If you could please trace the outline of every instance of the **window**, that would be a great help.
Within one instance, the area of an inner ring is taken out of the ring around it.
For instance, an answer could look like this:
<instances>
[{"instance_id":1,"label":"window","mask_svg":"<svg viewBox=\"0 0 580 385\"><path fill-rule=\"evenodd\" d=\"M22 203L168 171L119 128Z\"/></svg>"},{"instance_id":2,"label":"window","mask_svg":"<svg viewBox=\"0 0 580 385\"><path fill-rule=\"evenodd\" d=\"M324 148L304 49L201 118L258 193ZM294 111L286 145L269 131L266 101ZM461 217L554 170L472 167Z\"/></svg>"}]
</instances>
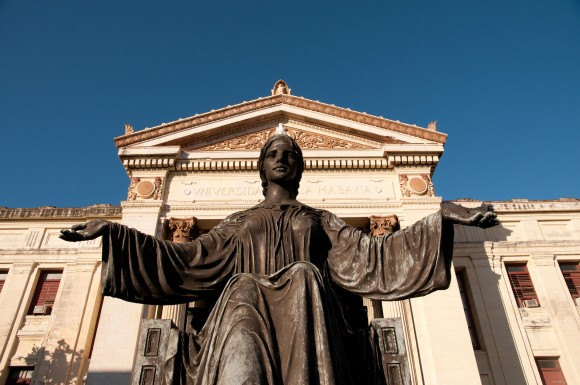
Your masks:
<instances>
[{"instance_id":1,"label":"window","mask_svg":"<svg viewBox=\"0 0 580 385\"><path fill-rule=\"evenodd\" d=\"M580 264L577 262L560 262L559 266L569 291L573 299L577 301L580 297Z\"/></svg>"},{"instance_id":2,"label":"window","mask_svg":"<svg viewBox=\"0 0 580 385\"><path fill-rule=\"evenodd\" d=\"M472 347L477 350L481 349L480 340L476 327L474 314L473 310L471 297L467 291L465 271L456 271L456 276L462 303L468 327L471 339Z\"/></svg>"},{"instance_id":3,"label":"window","mask_svg":"<svg viewBox=\"0 0 580 385\"><path fill-rule=\"evenodd\" d=\"M8 272L7 270L0 270L0 293L1 293L5 282L7 278Z\"/></svg>"},{"instance_id":4,"label":"window","mask_svg":"<svg viewBox=\"0 0 580 385\"><path fill-rule=\"evenodd\" d=\"M559 365L557 358L537 358L536 363L541 376L543 385L567 385L566 381Z\"/></svg>"},{"instance_id":5,"label":"window","mask_svg":"<svg viewBox=\"0 0 580 385\"><path fill-rule=\"evenodd\" d=\"M518 305L518 307L539 307L539 302L533 284L526 265L524 264L508 264L506 267L512 289Z\"/></svg>"},{"instance_id":6,"label":"window","mask_svg":"<svg viewBox=\"0 0 580 385\"><path fill-rule=\"evenodd\" d=\"M8 377L6 385L13 385L30 384L34 367L11 367L9 371Z\"/></svg>"},{"instance_id":7,"label":"window","mask_svg":"<svg viewBox=\"0 0 580 385\"><path fill-rule=\"evenodd\" d=\"M32 299L31 305L27 314L30 315L49 315L52 310L62 275L62 271L42 271Z\"/></svg>"}]
</instances>

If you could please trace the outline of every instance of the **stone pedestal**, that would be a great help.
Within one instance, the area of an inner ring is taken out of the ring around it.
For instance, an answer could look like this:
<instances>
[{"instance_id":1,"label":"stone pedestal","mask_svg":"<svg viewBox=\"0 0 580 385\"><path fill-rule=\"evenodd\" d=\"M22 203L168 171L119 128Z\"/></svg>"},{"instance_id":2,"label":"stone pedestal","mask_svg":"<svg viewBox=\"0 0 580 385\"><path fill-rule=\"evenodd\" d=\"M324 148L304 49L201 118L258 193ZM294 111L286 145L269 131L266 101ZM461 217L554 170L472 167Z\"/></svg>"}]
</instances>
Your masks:
<instances>
[{"instance_id":1,"label":"stone pedestal","mask_svg":"<svg viewBox=\"0 0 580 385\"><path fill-rule=\"evenodd\" d=\"M179 332L171 320L167 319L141 320L137 350L135 356L134 368L131 378L130 385L153 385L168 384L172 383L174 374L173 367L166 365L167 356L174 356L178 343Z\"/></svg>"}]
</instances>

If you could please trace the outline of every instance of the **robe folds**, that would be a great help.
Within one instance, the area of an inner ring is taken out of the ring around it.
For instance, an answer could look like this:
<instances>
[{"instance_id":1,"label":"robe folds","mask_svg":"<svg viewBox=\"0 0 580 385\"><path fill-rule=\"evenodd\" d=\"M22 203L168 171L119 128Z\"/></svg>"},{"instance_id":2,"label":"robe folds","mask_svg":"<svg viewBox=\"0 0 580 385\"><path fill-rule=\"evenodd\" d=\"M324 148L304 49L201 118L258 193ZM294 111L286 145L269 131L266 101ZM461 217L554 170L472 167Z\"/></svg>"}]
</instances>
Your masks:
<instances>
[{"instance_id":1,"label":"robe folds","mask_svg":"<svg viewBox=\"0 0 580 385\"><path fill-rule=\"evenodd\" d=\"M231 215L209 232L188 243L178 244L161 240L115 223L103 238L103 294L129 301L150 304L178 304L212 296L219 297L209 317L199 334L181 336L178 358L182 385L244 384L299 385L311 384L346 385L356 383L349 367L349 354L343 343L351 331L336 295L337 289L377 300L397 300L423 295L449 286L453 235L453 226L443 221L440 213L435 213L404 229L386 236L372 237L346 224L332 213L302 205L258 206Z\"/></svg>"}]
</instances>

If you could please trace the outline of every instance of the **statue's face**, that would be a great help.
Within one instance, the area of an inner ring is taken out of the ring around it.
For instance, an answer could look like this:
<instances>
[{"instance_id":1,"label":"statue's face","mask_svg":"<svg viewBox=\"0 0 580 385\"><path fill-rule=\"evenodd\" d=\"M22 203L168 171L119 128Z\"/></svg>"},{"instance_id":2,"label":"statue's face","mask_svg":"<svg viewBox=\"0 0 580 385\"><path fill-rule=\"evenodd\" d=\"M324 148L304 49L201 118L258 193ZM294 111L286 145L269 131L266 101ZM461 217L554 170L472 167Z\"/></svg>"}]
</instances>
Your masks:
<instances>
[{"instance_id":1,"label":"statue's face","mask_svg":"<svg viewBox=\"0 0 580 385\"><path fill-rule=\"evenodd\" d=\"M285 140L275 140L269 147L266 152L262 167L267 181L282 184L287 184L293 182L297 179L299 171L299 164L300 160L299 156L295 151L291 143Z\"/></svg>"}]
</instances>

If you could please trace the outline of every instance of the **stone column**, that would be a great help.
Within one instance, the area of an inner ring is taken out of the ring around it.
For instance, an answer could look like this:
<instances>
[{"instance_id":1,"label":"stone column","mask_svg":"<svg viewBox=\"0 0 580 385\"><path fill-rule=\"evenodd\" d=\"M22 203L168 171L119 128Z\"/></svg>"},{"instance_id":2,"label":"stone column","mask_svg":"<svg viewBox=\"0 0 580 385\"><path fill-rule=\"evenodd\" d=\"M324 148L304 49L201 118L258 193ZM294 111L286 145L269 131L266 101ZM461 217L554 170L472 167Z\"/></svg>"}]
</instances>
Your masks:
<instances>
[{"instance_id":1,"label":"stone column","mask_svg":"<svg viewBox=\"0 0 580 385\"><path fill-rule=\"evenodd\" d=\"M393 214L394 215L382 216L370 216L370 235L376 237L389 234L400 229L399 221L397 216ZM385 302L363 298L363 303L367 308L369 320L377 318L386 318L401 317L401 311L396 311L392 313L388 311L385 314L385 306L387 306L387 310L393 307L399 308L398 302Z\"/></svg>"},{"instance_id":2,"label":"stone column","mask_svg":"<svg viewBox=\"0 0 580 385\"><path fill-rule=\"evenodd\" d=\"M189 218L170 218L166 219L163 225L163 238L178 243L184 243L194 240L199 234L199 230L197 226L197 218L193 217ZM185 324L187 304L179 304L175 305L163 305L161 317L163 319L171 319L180 330L185 330Z\"/></svg>"}]
</instances>

